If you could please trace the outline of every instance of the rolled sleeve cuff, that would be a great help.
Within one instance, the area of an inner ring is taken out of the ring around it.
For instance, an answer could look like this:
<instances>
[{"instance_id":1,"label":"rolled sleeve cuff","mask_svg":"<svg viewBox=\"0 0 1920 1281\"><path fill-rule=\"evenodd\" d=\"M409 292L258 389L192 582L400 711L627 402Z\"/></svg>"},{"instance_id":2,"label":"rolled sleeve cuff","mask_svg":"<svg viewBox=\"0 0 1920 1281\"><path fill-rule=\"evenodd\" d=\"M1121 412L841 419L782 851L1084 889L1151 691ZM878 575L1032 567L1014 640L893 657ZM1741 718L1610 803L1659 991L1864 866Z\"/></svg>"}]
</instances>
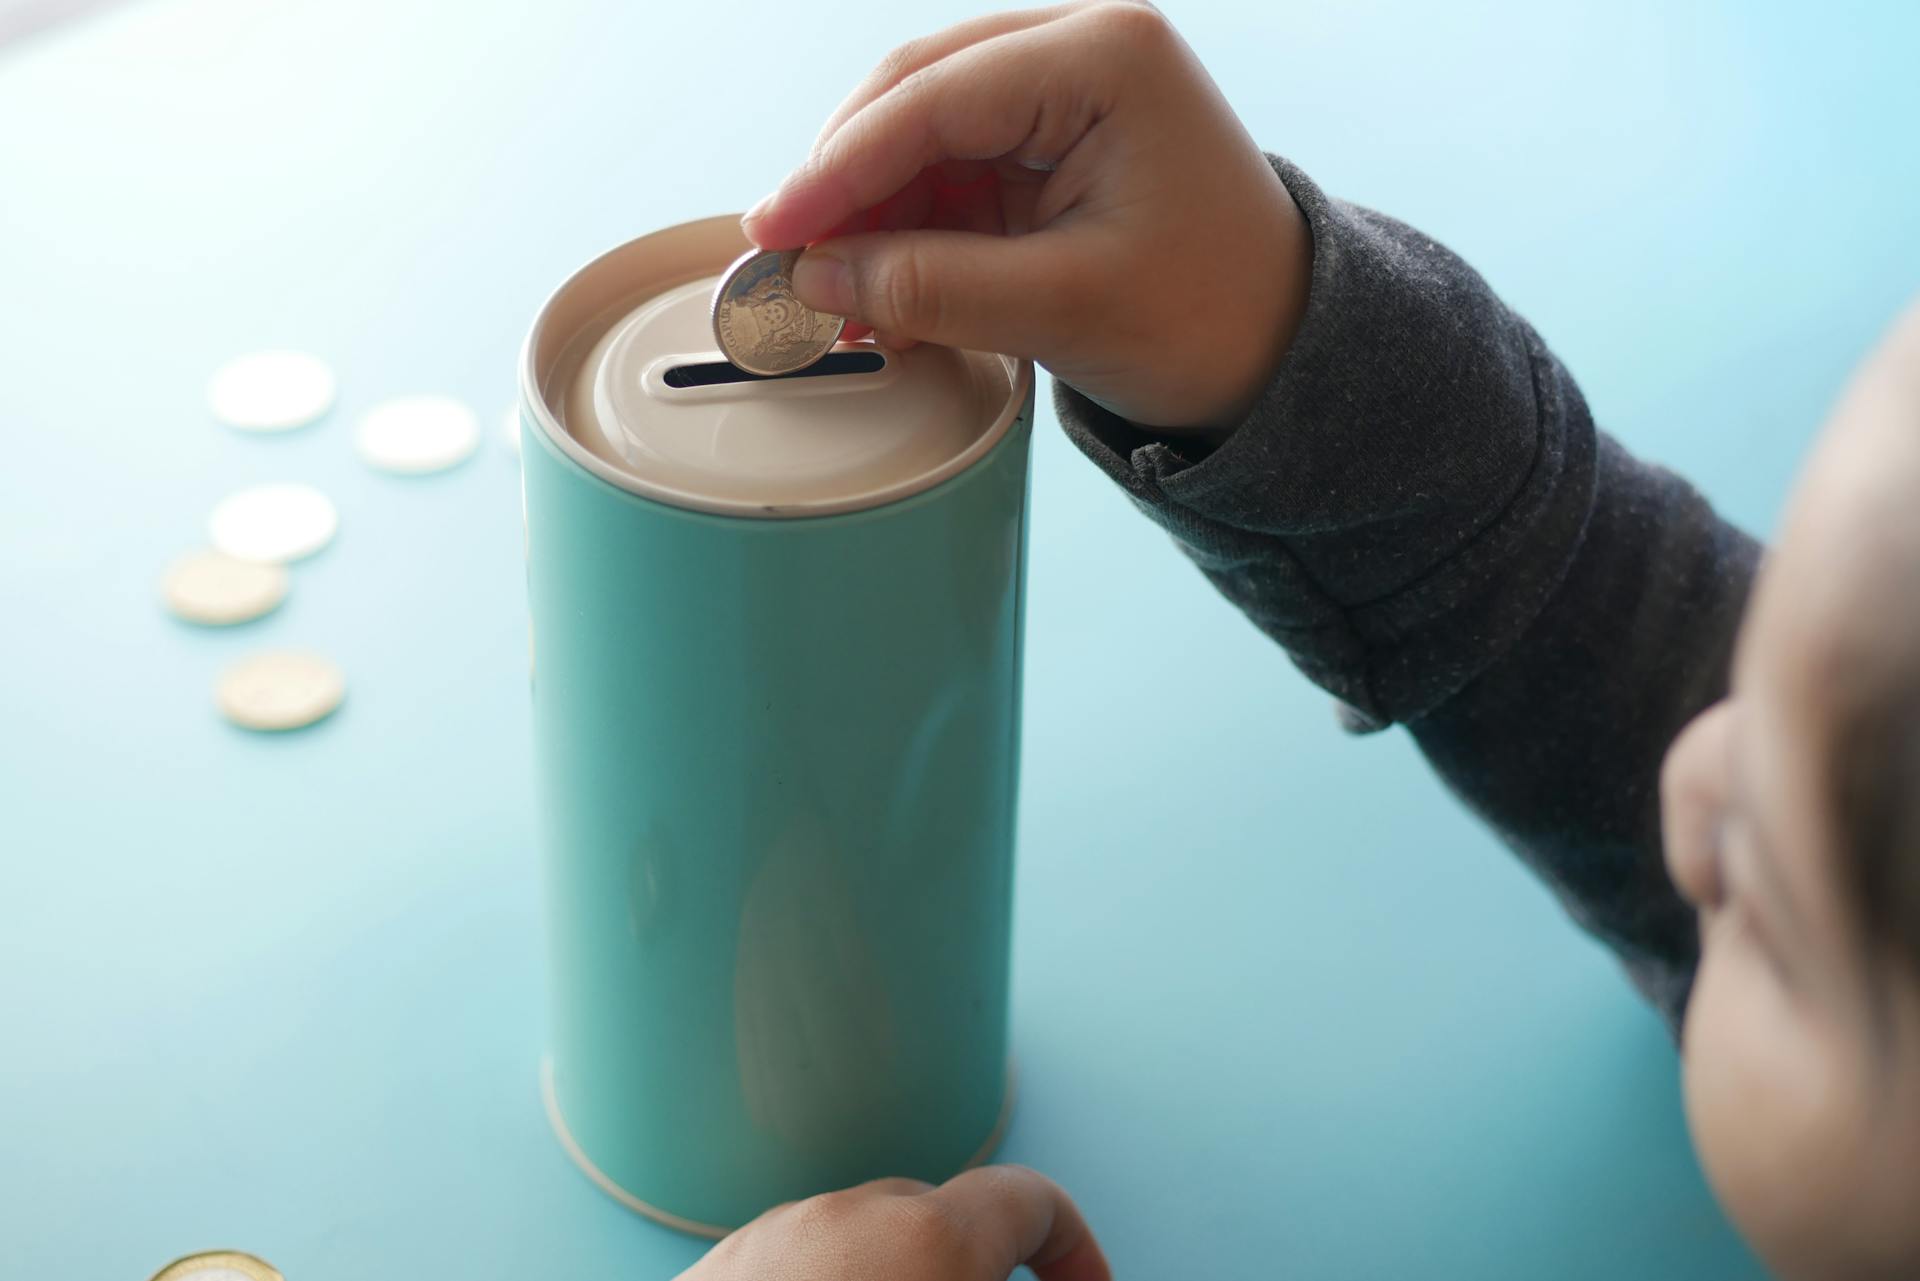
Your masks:
<instances>
[{"instance_id":1,"label":"rolled sleeve cuff","mask_svg":"<svg viewBox=\"0 0 1920 1281\"><path fill-rule=\"evenodd\" d=\"M1327 198L1297 166L1269 157L1312 230L1314 257L1308 305L1297 335L1258 404L1222 443L1210 450L1197 437L1140 428L1056 380L1060 421L1077 447L1175 538L1224 593L1288 651L1304 672L1346 704L1356 725L1414 720L1456 691L1515 642L1565 575L1593 500L1593 427L1576 387L1525 322L1505 308L1470 267L1421 233L1382 215Z\"/></svg>"}]
</instances>

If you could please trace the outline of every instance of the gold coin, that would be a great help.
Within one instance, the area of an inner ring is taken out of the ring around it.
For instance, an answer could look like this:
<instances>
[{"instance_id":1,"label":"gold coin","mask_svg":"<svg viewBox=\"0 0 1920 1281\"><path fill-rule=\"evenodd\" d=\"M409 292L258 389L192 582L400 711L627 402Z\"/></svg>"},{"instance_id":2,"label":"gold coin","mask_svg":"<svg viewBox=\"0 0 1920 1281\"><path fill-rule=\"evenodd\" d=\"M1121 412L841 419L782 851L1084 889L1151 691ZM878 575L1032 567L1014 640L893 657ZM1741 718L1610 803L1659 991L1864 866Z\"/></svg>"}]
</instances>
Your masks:
<instances>
[{"instance_id":1,"label":"gold coin","mask_svg":"<svg viewBox=\"0 0 1920 1281\"><path fill-rule=\"evenodd\" d=\"M236 1251L214 1251L189 1255L169 1263L152 1277L150 1281L285 1281L283 1274L264 1261L252 1255Z\"/></svg>"},{"instance_id":2,"label":"gold coin","mask_svg":"<svg viewBox=\"0 0 1920 1281\"><path fill-rule=\"evenodd\" d=\"M279 731L304 728L328 716L342 703L345 691L344 677L338 667L326 658L308 653L281 651L258 654L229 667L217 683L216 698L220 711L233 723L252 730Z\"/></svg>"},{"instance_id":3,"label":"gold coin","mask_svg":"<svg viewBox=\"0 0 1920 1281\"><path fill-rule=\"evenodd\" d=\"M792 292L791 273L801 251L751 251L736 259L720 277L711 302L712 327L717 344L730 362L750 373L769 377L795 372L813 364L833 348L845 326L845 318L811 310L800 303Z\"/></svg>"},{"instance_id":4,"label":"gold coin","mask_svg":"<svg viewBox=\"0 0 1920 1281\"><path fill-rule=\"evenodd\" d=\"M288 587L288 572L280 565L246 561L215 551L205 551L182 558L169 567L162 584L163 599L174 615L193 623L220 626L252 621L270 612L282 603Z\"/></svg>"}]
</instances>

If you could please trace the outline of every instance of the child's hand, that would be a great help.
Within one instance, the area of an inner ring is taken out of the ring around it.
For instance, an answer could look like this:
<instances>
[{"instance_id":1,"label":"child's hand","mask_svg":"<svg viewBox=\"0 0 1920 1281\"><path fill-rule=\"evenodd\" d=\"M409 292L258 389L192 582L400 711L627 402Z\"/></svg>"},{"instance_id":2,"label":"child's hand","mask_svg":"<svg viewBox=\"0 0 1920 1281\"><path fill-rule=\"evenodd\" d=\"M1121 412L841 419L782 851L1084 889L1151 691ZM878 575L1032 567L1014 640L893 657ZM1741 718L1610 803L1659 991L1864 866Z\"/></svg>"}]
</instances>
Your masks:
<instances>
[{"instance_id":1,"label":"child's hand","mask_svg":"<svg viewBox=\"0 0 1920 1281\"><path fill-rule=\"evenodd\" d=\"M937 1189L914 1180L886 1179L775 1208L724 1239L679 1281L966 1281L1002 1281L1024 1263L1043 1281L1111 1281L1107 1263L1074 1204L1056 1184L1031 1170L1015 1166L991 1166L965 1172Z\"/></svg>"},{"instance_id":2,"label":"child's hand","mask_svg":"<svg viewBox=\"0 0 1920 1281\"><path fill-rule=\"evenodd\" d=\"M1289 194L1191 52L1157 10L1128 3L1076 3L979 18L902 47L882 63L829 120L807 161L744 219L749 238L767 249L819 243L800 258L793 281L801 301L870 327L890 346L925 341L1032 357L1075 388L1137 423L1176 428L1231 425L1250 408L1287 348L1305 307L1311 264L1310 232Z\"/></svg>"}]
</instances>

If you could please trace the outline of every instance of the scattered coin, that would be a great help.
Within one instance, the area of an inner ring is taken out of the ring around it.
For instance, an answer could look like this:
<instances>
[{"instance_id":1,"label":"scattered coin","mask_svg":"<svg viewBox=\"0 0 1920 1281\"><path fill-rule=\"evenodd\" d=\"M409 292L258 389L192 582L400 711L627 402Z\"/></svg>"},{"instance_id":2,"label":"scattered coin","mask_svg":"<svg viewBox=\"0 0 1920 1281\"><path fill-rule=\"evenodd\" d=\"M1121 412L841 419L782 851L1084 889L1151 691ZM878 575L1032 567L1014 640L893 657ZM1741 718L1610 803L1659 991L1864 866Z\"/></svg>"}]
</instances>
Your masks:
<instances>
[{"instance_id":1,"label":"scattered coin","mask_svg":"<svg viewBox=\"0 0 1920 1281\"><path fill-rule=\"evenodd\" d=\"M283 1274L256 1256L235 1251L213 1251L186 1256L168 1264L152 1277L150 1281L285 1281Z\"/></svg>"},{"instance_id":2,"label":"scattered coin","mask_svg":"<svg viewBox=\"0 0 1920 1281\"><path fill-rule=\"evenodd\" d=\"M289 576L283 566L239 559L216 551L203 551L184 557L168 568L161 587L167 607L177 616L189 622L215 626L237 624L257 619L277 608L285 598Z\"/></svg>"},{"instance_id":3,"label":"scattered coin","mask_svg":"<svg viewBox=\"0 0 1920 1281\"><path fill-rule=\"evenodd\" d=\"M359 454L369 465L391 472L415 474L444 470L460 463L473 453L479 440L479 426L473 411L457 400L445 396L426 395L395 398L374 407L360 419L356 439Z\"/></svg>"},{"instance_id":4,"label":"scattered coin","mask_svg":"<svg viewBox=\"0 0 1920 1281\"><path fill-rule=\"evenodd\" d=\"M345 695L345 680L339 668L322 656L294 651L274 651L254 655L231 666L222 674L216 689L216 699L221 712L236 725L253 730L276 731L299 729L320 721L337 709Z\"/></svg>"},{"instance_id":5,"label":"scattered coin","mask_svg":"<svg viewBox=\"0 0 1920 1281\"><path fill-rule=\"evenodd\" d=\"M844 328L845 319L805 308L792 293L791 271L801 251L754 251L738 257L718 279L711 305L712 328L719 348L733 364L748 372L768 376L790 373L810 366L831 349Z\"/></svg>"},{"instance_id":6,"label":"scattered coin","mask_svg":"<svg viewBox=\"0 0 1920 1281\"><path fill-rule=\"evenodd\" d=\"M300 351L272 350L241 356L220 367L209 379L206 393L214 416L230 426L251 431L280 431L304 425L322 416L333 404L336 387L334 374L322 360Z\"/></svg>"},{"instance_id":7,"label":"scattered coin","mask_svg":"<svg viewBox=\"0 0 1920 1281\"><path fill-rule=\"evenodd\" d=\"M338 515L331 501L320 491L304 484L261 485L237 492L220 502L211 512L208 525L210 540L219 551L243 560L282 564L308 556L325 546L337 531Z\"/></svg>"}]
</instances>

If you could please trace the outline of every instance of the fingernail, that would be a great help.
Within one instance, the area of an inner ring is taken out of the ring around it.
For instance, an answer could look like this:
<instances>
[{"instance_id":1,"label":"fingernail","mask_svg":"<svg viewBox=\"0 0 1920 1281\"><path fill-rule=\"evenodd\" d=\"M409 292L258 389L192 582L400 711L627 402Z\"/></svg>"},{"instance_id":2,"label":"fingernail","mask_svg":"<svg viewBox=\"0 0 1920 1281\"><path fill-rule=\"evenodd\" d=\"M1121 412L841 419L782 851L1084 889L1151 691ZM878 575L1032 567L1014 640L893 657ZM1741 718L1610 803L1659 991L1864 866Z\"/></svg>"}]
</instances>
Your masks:
<instances>
[{"instance_id":1,"label":"fingernail","mask_svg":"<svg viewBox=\"0 0 1920 1281\"><path fill-rule=\"evenodd\" d=\"M745 213L742 218L743 225L751 223L760 217L773 202L776 192L764 196Z\"/></svg>"},{"instance_id":2,"label":"fingernail","mask_svg":"<svg viewBox=\"0 0 1920 1281\"><path fill-rule=\"evenodd\" d=\"M847 264L823 246L805 250L794 266L792 280L794 292L801 302L813 310L844 316L852 314L853 299Z\"/></svg>"}]
</instances>

